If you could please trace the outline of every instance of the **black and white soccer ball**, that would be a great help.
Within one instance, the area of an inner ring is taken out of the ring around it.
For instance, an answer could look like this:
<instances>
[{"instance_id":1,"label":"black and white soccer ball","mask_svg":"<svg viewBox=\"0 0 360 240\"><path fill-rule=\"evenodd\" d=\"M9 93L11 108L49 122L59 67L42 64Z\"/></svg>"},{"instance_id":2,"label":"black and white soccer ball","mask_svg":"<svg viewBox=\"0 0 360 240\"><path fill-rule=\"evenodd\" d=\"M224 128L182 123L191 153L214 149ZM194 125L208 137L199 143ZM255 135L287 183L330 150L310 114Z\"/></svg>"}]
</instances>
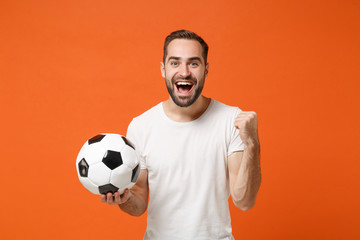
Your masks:
<instances>
[{"instance_id":1,"label":"black and white soccer ball","mask_svg":"<svg viewBox=\"0 0 360 240\"><path fill-rule=\"evenodd\" d=\"M129 190L136 182L140 172L140 164L137 157L134 146L128 139L118 134L99 134L89 140L84 144L79 153L76 160L76 166L79 179L82 184L86 189L95 194L105 194L109 192L115 193L114 192L119 191L121 195L127 187Z\"/></svg>"}]
</instances>

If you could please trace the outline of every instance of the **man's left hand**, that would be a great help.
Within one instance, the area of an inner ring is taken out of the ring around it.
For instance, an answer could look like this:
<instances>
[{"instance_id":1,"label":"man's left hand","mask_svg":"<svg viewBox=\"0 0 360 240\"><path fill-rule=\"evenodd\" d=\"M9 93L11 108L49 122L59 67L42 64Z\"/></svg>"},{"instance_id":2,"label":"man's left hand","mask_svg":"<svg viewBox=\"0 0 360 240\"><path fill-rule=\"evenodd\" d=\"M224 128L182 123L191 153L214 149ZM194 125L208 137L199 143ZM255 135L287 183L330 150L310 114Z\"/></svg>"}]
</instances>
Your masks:
<instances>
[{"instance_id":1,"label":"man's left hand","mask_svg":"<svg viewBox=\"0 0 360 240\"><path fill-rule=\"evenodd\" d=\"M241 139L245 145L246 146L250 145L251 144L257 144L259 143L257 129L257 116L256 112L250 111L242 111L236 118L234 124L237 129L239 129L239 134Z\"/></svg>"}]
</instances>

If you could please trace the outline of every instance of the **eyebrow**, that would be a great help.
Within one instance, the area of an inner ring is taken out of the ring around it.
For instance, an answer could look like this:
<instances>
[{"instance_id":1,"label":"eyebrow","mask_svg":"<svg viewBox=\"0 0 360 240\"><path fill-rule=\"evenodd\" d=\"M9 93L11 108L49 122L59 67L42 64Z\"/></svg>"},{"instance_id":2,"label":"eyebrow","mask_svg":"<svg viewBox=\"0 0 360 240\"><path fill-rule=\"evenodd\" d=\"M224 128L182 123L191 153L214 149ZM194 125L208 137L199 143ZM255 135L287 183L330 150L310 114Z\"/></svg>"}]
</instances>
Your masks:
<instances>
[{"instance_id":1,"label":"eyebrow","mask_svg":"<svg viewBox=\"0 0 360 240\"><path fill-rule=\"evenodd\" d=\"M196 57L190 57L192 58L188 58L188 60L192 61L196 60L202 62L201 59L202 58ZM178 57L172 56L168 58L168 61L173 60L179 60L182 58Z\"/></svg>"}]
</instances>

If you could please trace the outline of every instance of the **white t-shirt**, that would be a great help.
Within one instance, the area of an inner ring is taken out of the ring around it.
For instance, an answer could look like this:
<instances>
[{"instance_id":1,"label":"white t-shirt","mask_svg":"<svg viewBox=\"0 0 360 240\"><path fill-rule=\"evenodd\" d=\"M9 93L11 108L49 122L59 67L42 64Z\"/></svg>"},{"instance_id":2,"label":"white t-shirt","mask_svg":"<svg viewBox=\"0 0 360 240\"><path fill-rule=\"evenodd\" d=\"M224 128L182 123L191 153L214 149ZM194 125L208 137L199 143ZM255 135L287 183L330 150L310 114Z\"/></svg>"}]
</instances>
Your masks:
<instances>
[{"instance_id":1,"label":"white t-shirt","mask_svg":"<svg viewBox=\"0 0 360 240\"><path fill-rule=\"evenodd\" d=\"M188 122L176 122L168 118L164 112L162 102L131 121L128 128L127 137L134 143L141 162L141 169L148 169L148 177L150 196L147 215L147 227L144 239L159 240L190 240L233 239L228 201L230 195L229 182L229 176L227 166L227 157L235 151L242 151L244 147L237 130L234 126L235 117L242 111L238 108L228 106L212 99L207 109L198 119Z\"/></svg>"}]
</instances>

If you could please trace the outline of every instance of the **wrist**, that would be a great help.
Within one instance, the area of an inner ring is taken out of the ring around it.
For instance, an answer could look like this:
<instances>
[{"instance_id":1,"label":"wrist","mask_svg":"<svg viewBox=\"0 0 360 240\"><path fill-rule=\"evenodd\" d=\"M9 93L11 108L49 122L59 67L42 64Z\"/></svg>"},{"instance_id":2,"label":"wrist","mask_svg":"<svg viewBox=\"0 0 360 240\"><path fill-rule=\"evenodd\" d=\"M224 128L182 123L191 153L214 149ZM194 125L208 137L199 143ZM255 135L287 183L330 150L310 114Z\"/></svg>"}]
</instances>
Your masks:
<instances>
[{"instance_id":1,"label":"wrist","mask_svg":"<svg viewBox=\"0 0 360 240\"><path fill-rule=\"evenodd\" d=\"M258 140L259 139L251 139L245 142L244 143L244 148L250 150L252 150L258 153L260 150L260 144Z\"/></svg>"},{"instance_id":2,"label":"wrist","mask_svg":"<svg viewBox=\"0 0 360 240\"><path fill-rule=\"evenodd\" d=\"M245 148L254 148L252 149L260 148L260 144L258 139L250 139L246 141L244 141L244 144Z\"/></svg>"}]
</instances>

